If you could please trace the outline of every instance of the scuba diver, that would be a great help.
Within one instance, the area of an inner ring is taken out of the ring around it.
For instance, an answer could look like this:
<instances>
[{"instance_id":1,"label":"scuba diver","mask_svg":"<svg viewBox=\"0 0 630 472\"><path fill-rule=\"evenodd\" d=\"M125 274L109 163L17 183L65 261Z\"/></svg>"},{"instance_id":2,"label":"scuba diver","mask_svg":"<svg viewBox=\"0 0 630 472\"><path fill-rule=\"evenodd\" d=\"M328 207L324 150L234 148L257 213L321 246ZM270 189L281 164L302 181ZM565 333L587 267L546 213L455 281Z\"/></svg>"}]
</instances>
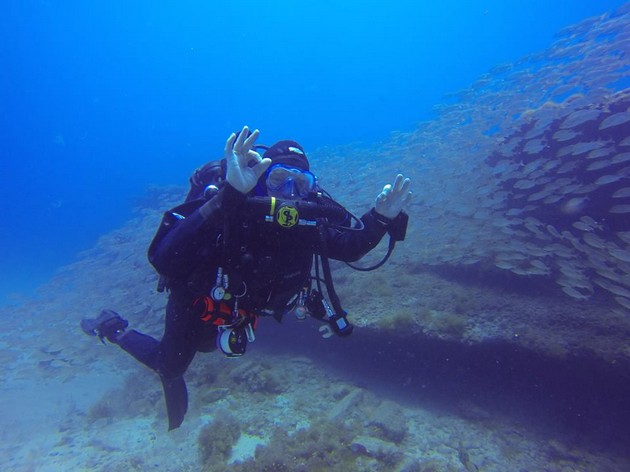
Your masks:
<instances>
[{"instance_id":1,"label":"scuba diver","mask_svg":"<svg viewBox=\"0 0 630 472\"><path fill-rule=\"evenodd\" d=\"M255 331L259 318L273 317L279 322L283 315L291 312L301 320L309 315L325 323L339 336L349 336L353 329L334 290L328 258L349 262L357 261L376 246L386 233L390 234L390 248L382 263L391 253L394 243L404 239L408 217L401 209L411 201L410 181L399 174L392 185L386 185L376 199L374 207L359 219L338 204L318 185L303 148L295 141L283 140L269 147L254 144L260 132L245 128L239 133L233 133L226 142L224 160L209 163L197 170L190 180L191 188L185 203L165 213L148 251L148 259L160 275L159 291L169 290L164 333L161 341L128 328L128 322L113 310L103 310L96 319L83 319L80 326L85 333L117 345L157 373L162 382L166 403L170 430L180 427L188 407L188 395L183 376L196 353L218 349L230 358L244 355L248 342L255 341ZM259 149L266 149L261 157Z\"/></svg>"}]
</instances>

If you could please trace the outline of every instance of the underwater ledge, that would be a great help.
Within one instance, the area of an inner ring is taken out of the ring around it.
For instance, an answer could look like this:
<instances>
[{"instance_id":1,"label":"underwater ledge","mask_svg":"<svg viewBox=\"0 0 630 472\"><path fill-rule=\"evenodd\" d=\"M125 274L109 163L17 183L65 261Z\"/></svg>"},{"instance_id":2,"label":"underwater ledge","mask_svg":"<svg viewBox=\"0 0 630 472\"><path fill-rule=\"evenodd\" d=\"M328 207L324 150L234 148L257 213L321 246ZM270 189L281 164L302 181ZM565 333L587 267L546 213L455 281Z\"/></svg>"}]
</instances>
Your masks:
<instances>
[{"instance_id":1,"label":"underwater ledge","mask_svg":"<svg viewBox=\"0 0 630 472\"><path fill-rule=\"evenodd\" d=\"M630 365L627 361L608 362L592 353L585 351L561 357L555 357L503 340L469 343L441 339L419 333L358 327L350 338L321 339L316 323L291 321L280 329L273 323L260 323L257 345L250 350L279 354L306 355L329 370L364 388L402 404L427 408L485 423L498 419L514 423L515 429L526 428L542 436L563 438L578 447L630 458L627 447L630 442Z\"/></svg>"}]
</instances>

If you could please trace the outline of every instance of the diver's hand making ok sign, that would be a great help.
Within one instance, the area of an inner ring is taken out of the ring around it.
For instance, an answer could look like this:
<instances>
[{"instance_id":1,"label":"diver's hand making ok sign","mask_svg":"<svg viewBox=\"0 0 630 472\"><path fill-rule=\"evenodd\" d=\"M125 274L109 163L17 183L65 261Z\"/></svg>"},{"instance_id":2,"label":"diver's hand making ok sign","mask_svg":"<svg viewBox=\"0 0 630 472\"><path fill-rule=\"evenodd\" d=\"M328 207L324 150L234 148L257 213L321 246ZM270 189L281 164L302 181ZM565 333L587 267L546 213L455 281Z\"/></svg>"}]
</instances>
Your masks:
<instances>
[{"instance_id":1,"label":"diver's hand making ok sign","mask_svg":"<svg viewBox=\"0 0 630 472\"><path fill-rule=\"evenodd\" d=\"M257 129L250 133L248 127L245 125L239 134L232 133L226 143L224 156L227 164L227 172L226 179L229 184L241 193L246 194L254 188L259 178L261 177L271 164L271 160L267 158L263 159L258 152L254 151L254 145L259 133Z\"/></svg>"},{"instance_id":2,"label":"diver's hand making ok sign","mask_svg":"<svg viewBox=\"0 0 630 472\"><path fill-rule=\"evenodd\" d=\"M410 201L412 194L409 190L410 182L410 178L404 178L402 174L398 174L396 177L393 185L389 184L385 185L381 193L377 196L375 204L375 211L379 214L387 218L391 219L395 218Z\"/></svg>"}]
</instances>

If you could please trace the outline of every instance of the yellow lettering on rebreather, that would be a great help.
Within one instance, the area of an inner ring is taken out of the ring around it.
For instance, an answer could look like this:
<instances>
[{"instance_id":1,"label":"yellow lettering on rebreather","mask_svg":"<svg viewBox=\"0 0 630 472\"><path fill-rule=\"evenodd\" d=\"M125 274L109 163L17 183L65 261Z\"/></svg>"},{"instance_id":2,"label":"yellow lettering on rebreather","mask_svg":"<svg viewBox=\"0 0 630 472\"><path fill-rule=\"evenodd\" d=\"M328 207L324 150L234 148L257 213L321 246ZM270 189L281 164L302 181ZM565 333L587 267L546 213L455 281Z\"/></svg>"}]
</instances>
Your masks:
<instances>
[{"instance_id":1,"label":"yellow lettering on rebreather","mask_svg":"<svg viewBox=\"0 0 630 472\"><path fill-rule=\"evenodd\" d=\"M279 209L276 215L276 219L279 225L283 227L288 228L293 226L298 223L299 214L296 208L289 206L284 206Z\"/></svg>"}]
</instances>

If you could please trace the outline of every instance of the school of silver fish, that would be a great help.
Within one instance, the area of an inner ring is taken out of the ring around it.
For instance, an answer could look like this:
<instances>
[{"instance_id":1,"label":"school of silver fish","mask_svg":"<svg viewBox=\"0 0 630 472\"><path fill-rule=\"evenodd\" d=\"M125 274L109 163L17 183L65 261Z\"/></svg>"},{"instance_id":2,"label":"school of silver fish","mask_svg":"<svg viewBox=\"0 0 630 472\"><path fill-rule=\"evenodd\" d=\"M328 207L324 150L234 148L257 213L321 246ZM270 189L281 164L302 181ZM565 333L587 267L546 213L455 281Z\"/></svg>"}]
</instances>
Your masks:
<instances>
[{"instance_id":1,"label":"school of silver fish","mask_svg":"<svg viewBox=\"0 0 630 472\"><path fill-rule=\"evenodd\" d=\"M486 264L525 277L544 277L555 281L567 296L580 300L590 299L597 293L615 300L620 310L630 315L630 3L614 12L592 18L562 31L549 49L511 64L497 66L470 87L446 97L446 103L435 108L436 120L420 123L413 133L397 133L378 149L381 156L397 156L396 164L402 169L409 169L414 182L413 227L410 232L412 256L426 265Z\"/></svg>"}]
</instances>

